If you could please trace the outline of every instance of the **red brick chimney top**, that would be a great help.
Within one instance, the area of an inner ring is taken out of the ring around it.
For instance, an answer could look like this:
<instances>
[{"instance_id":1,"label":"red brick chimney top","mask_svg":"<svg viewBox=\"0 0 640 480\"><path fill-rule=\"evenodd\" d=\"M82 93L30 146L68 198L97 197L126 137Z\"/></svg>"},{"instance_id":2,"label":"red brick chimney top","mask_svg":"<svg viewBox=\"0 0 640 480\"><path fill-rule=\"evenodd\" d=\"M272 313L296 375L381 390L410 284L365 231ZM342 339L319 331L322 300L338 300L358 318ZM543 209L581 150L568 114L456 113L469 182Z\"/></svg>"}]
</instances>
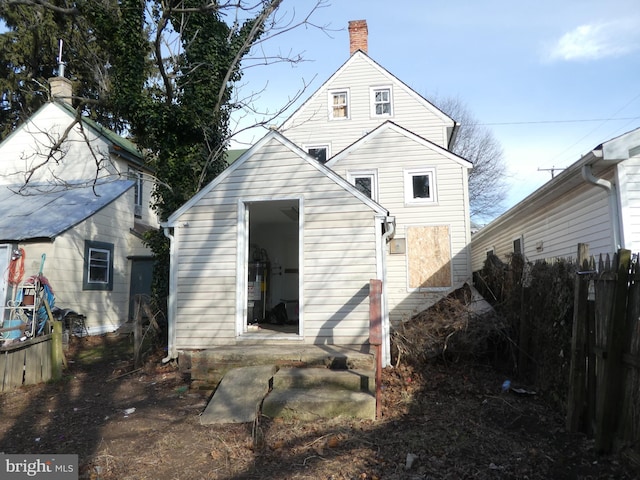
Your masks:
<instances>
[{"instance_id":1,"label":"red brick chimney top","mask_svg":"<svg viewBox=\"0 0 640 480\"><path fill-rule=\"evenodd\" d=\"M366 20L355 20L349 22L350 51L350 56L358 50L362 50L366 54L368 51L368 29Z\"/></svg>"}]
</instances>

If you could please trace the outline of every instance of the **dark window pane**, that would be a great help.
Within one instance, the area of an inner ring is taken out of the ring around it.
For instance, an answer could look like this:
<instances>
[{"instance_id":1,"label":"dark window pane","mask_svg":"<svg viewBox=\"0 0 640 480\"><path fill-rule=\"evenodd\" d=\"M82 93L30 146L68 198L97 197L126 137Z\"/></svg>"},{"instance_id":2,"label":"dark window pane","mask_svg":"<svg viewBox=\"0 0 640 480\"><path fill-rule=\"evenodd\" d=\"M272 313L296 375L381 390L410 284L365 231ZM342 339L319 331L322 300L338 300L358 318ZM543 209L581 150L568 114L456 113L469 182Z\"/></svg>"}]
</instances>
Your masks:
<instances>
[{"instance_id":1,"label":"dark window pane","mask_svg":"<svg viewBox=\"0 0 640 480\"><path fill-rule=\"evenodd\" d=\"M414 175L413 178L413 198L430 198L430 194L429 175Z\"/></svg>"},{"instance_id":2,"label":"dark window pane","mask_svg":"<svg viewBox=\"0 0 640 480\"><path fill-rule=\"evenodd\" d=\"M321 163L326 163L327 159L327 149L323 147L319 147L321 148L309 148L308 153Z\"/></svg>"},{"instance_id":3,"label":"dark window pane","mask_svg":"<svg viewBox=\"0 0 640 480\"><path fill-rule=\"evenodd\" d=\"M366 195L367 197L372 198L372 179L369 177L359 177L355 179L355 184L356 188Z\"/></svg>"}]
</instances>

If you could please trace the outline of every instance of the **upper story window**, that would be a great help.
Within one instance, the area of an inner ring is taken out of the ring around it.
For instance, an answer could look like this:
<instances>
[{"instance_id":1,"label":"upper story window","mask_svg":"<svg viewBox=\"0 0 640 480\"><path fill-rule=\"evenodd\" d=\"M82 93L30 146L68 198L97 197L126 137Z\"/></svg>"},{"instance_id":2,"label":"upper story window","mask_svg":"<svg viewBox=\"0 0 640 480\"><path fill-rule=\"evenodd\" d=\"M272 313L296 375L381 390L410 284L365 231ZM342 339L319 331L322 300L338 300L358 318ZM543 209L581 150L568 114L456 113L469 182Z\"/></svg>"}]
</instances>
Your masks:
<instances>
[{"instance_id":1,"label":"upper story window","mask_svg":"<svg viewBox=\"0 0 640 480\"><path fill-rule=\"evenodd\" d=\"M393 115L392 104L392 96L390 87L377 87L371 89L371 115L375 117L386 116L388 117Z\"/></svg>"},{"instance_id":2,"label":"upper story window","mask_svg":"<svg viewBox=\"0 0 640 480\"><path fill-rule=\"evenodd\" d=\"M135 181L134 190L135 203L134 204L134 213L136 217L141 217L142 213L143 195L143 174L141 171L130 168L128 171L129 179Z\"/></svg>"},{"instance_id":3,"label":"upper story window","mask_svg":"<svg viewBox=\"0 0 640 480\"><path fill-rule=\"evenodd\" d=\"M363 171L351 171L347 172L347 180L359 190L367 196L375 201L378 201L378 197L377 172L374 170L365 170Z\"/></svg>"},{"instance_id":4,"label":"upper story window","mask_svg":"<svg viewBox=\"0 0 640 480\"><path fill-rule=\"evenodd\" d=\"M337 120L344 119L348 119L350 114L349 109L349 94L348 90L337 90L329 92L330 112L329 111L330 119Z\"/></svg>"},{"instance_id":5,"label":"upper story window","mask_svg":"<svg viewBox=\"0 0 640 480\"><path fill-rule=\"evenodd\" d=\"M437 202L436 187L436 181L435 168L422 168L418 169L409 169L404 171L405 204L409 205L432 204Z\"/></svg>"},{"instance_id":6,"label":"upper story window","mask_svg":"<svg viewBox=\"0 0 640 480\"><path fill-rule=\"evenodd\" d=\"M318 161L323 164L328 160L329 156L329 145L312 145L306 147L307 152Z\"/></svg>"},{"instance_id":7,"label":"upper story window","mask_svg":"<svg viewBox=\"0 0 640 480\"><path fill-rule=\"evenodd\" d=\"M83 290L113 290L113 256L114 248L113 244L101 242L89 241L85 241L84 256Z\"/></svg>"}]
</instances>

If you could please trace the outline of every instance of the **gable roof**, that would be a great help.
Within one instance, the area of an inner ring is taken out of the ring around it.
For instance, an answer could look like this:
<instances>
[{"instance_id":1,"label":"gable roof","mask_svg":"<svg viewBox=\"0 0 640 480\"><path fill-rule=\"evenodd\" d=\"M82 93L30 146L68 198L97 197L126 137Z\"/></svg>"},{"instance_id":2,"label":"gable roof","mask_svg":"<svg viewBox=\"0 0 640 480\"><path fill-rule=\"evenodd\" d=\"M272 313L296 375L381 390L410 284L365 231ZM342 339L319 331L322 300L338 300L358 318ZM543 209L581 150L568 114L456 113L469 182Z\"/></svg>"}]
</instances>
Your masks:
<instances>
[{"instance_id":1,"label":"gable roof","mask_svg":"<svg viewBox=\"0 0 640 480\"><path fill-rule=\"evenodd\" d=\"M96 122L86 117L81 116L80 121L84 127L88 128L97 136L105 139L109 146L110 153L120 156L140 166L150 170L145 164L143 154L133 142L102 126ZM48 108L55 107L65 114L72 120L76 118L77 111L71 106L61 101L54 100L44 104L25 121L12 131L8 136L3 139L1 143L6 143L18 132L27 127L32 121L36 117Z\"/></svg>"},{"instance_id":2,"label":"gable roof","mask_svg":"<svg viewBox=\"0 0 640 480\"><path fill-rule=\"evenodd\" d=\"M325 92L329 84L352 64L359 60L363 60L377 70L391 81L397 84L426 108L442 119L443 123L448 124L450 128L454 128L458 125L454 120L405 83L376 62L361 50L357 50L348 58L346 62L323 83L298 109L280 125L279 130L286 130L299 114L305 109L306 105Z\"/></svg>"},{"instance_id":3,"label":"gable roof","mask_svg":"<svg viewBox=\"0 0 640 480\"><path fill-rule=\"evenodd\" d=\"M173 226L177 219L194 205L218 185L226 180L232 173L243 165L250 158L265 145L273 140L277 141L297 155L301 160L314 168L329 178L335 183L356 197L376 212L382 215L388 215L388 211L379 204L365 195L345 179L326 166L322 164L308 154L299 147L275 130L271 130L261 139L243 154L231 165L178 209L161 225L165 227Z\"/></svg>"},{"instance_id":4,"label":"gable roof","mask_svg":"<svg viewBox=\"0 0 640 480\"><path fill-rule=\"evenodd\" d=\"M22 195L15 192L23 185L5 186L0 186L0 203L3 213L0 217L0 242L20 242L32 240L50 240L85 220L125 193L130 188L135 184L131 180L118 180L105 183L86 186L76 186L69 189L47 192L40 192L29 195Z\"/></svg>"},{"instance_id":5,"label":"gable roof","mask_svg":"<svg viewBox=\"0 0 640 480\"><path fill-rule=\"evenodd\" d=\"M134 143L109 129L106 128L89 118L81 116L80 120L84 125L88 127L97 135L104 138L110 145L110 153L118 155L141 166L145 166L142 153ZM58 100L51 102L60 107L74 118L77 112L72 106L64 102Z\"/></svg>"},{"instance_id":6,"label":"gable roof","mask_svg":"<svg viewBox=\"0 0 640 480\"><path fill-rule=\"evenodd\" d=\"M473 166L471 162L448 150L412 132L389 120L387 120L376 128L347 147L327 161L326 166L331 167L345 157L365 144L372 141L385 132L390 130L398 133L430 149L435 151L465 168L472 168Z\"/></svg>"}]
</instances>

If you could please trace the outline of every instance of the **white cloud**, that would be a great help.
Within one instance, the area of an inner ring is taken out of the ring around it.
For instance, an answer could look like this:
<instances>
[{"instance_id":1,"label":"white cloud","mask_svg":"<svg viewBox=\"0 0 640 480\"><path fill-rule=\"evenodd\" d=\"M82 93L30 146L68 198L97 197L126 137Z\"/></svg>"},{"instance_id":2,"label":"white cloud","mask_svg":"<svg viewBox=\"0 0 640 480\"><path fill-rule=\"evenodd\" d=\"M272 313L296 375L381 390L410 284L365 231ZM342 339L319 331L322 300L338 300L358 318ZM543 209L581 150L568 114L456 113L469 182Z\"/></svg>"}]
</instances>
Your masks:
<instances>
[{"instance_id":1,"label":"white cloud","mask_svg":"<svg viewBox=\"0 0 640 480\"><path fill-rule=\"evenodd\" d=\"M619 57L640 49L640 32L637 27L637 20L629 19L603 23L582 25L569 32L565 33L552 47L549 56L551 60L563 60L567 61L582 60L596 60L608 57Z\"/></svg>"}]
</instances>

